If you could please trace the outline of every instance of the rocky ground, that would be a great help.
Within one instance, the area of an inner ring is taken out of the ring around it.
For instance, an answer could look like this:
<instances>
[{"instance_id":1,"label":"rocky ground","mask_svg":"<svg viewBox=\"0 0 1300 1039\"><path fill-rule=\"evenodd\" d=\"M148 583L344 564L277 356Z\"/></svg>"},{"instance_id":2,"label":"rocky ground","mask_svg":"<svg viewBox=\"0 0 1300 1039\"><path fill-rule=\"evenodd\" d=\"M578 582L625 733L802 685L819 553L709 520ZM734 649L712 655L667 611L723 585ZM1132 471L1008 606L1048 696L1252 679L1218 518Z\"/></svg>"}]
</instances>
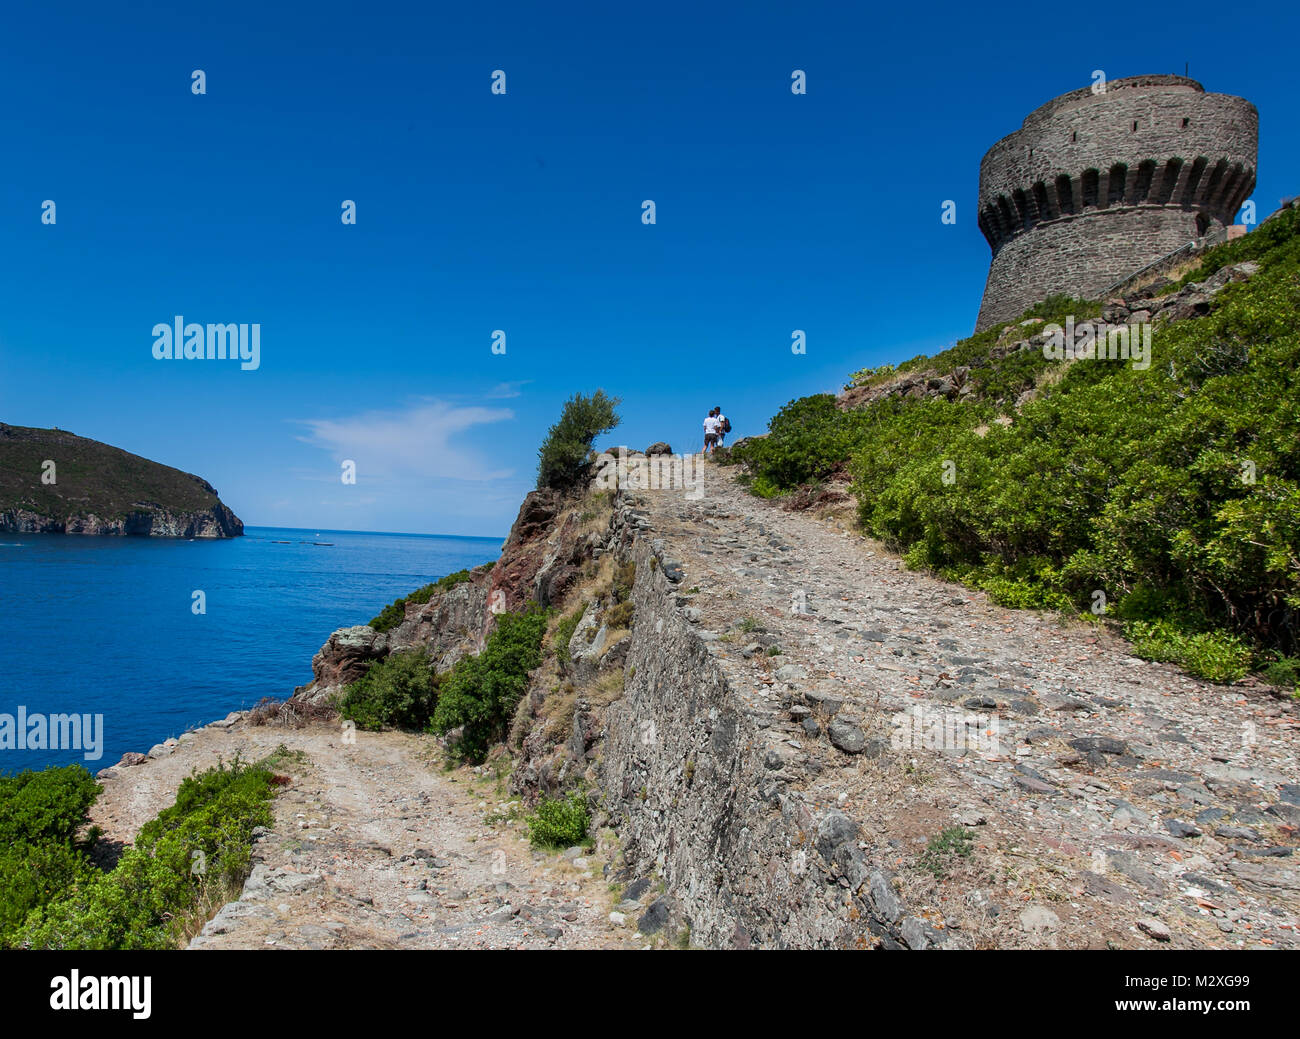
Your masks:
<instances>
[{"instance_id":1,"label":"rocky ground","mask_svg":"<svg viewBox=\"0 0 1300 1039\"><path fill-rule=\"evenodd\" d=\"M735 471L709 466L704 498L691 502L679 491L641 491L634 500L645 531L681 562L687 615L768 739L771 772L823 810L840 810L862 826L860 847L897 870L905 903L924 923L914 945L1032 946L1296 947L1300 888L1295 848L1300 816L1300 726L1296 702L1254 685L1217 686L1131 656L1126 643L1098 626L995 606L982 594L902 569L898 559L837 524L754 498L731 481ZM946 723L949 736L936 750L926 736ZM970 855L952 849L962 830L971 839Z\"/></svg>"},{"instance_id":2,"label":"rocky ground","mask_svg":"<svg viewBox=\"0 0 1300 1039\"><path fill-rule=\"evenodd\" d=\"M559 853L533 851L524 836L526 830L489 769L443 771L439 749L433 737L402 733L355 733L355 743L346 743L337 724L320 723L297 729L273 725L253 726L237 715L154 750L142 764L117 766L104 779L104 791L92 814L109 841L129 841L142 824L173 800L179 783L193 769L203 769L239 753L244 760L260 760L283 746L276 768L291 779L274 802L274 826L256 839L253 870L240 899L225 906L190 945L195 948L637 948L636 921L646 910L633 899L618 903L603 868L612 854L608 843ZM636 892L648 906L655 892Z\"/></svg>"}]
</instances>

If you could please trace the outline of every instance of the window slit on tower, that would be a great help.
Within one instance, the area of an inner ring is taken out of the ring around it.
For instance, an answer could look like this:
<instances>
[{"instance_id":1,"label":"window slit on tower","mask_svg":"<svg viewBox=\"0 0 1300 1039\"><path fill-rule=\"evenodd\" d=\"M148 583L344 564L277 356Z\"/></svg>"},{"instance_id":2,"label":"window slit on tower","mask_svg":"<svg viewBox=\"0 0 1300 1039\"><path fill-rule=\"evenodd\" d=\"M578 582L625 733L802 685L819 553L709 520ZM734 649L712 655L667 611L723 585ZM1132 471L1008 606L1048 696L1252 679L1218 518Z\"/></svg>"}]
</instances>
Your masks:
<instances>
[{"instance_id":1,"label":"window slit on tower","mask_svg":"<svg viewBox=\"0 0 1300 1039\"><path fill-rule=\"evenodd\" d=\"M1075 211L1071 181L1068 175L1062 174L1056 178L1057 203L1060 213L1073 214Z\"/></svg>"},{"instance_id":2,"label":"window slit on tower","mask_svg":"<svg viewBox=\"0 0 1300 1039\"><path fill-rule=\"evenodd\" d=\"M1114 165L1111 169L1108 180L1107 205L1115 205L1123 202L1127 170L1127 166L1123 163Z\"/></svg>"},{"instance_id":3,"label":"window slit on tower","mask_svg":"<svg viewBox=\"0 0 1300 1039\"><path fill-rule=\"evenodd\" d=\"M1099 190L1099 172L1095 169L1084 170L1082 181L1082 204L1084 208L1097 205Z\"/></svg>"}]
</instances>

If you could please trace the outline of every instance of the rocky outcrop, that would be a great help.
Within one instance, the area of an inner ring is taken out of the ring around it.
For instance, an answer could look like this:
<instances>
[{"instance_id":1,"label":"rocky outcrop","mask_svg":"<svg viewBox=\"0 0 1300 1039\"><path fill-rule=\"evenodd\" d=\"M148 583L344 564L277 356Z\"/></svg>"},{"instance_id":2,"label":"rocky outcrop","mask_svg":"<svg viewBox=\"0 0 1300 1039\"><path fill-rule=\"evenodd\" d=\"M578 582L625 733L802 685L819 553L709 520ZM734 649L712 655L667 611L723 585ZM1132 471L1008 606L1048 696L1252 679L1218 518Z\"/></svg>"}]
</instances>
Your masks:
<instances>
[{"instance_id":1,"label":"rocky outcrop","mask_svg":"<svg viewBox=\"0 0 1300 1039\"><path fill-rule=\"evenodd\" d=\"M572 501L552 490L537 490L526 496L499 558L493 566L474 569L467 580L435 591L427 603L406 602L403 622L388 632L379 633L365 624L336 630L312 659L313 680L295 690L295 697L312 702L326 702L342 692L345 686L361 677L374 662L394 652L422 648L428 651L437 671L449 671L461 657L481 651L497 613L522 609L534 602L547 606L561 598L592 554L595 538L579 536L580 519L573 514Z\"/></svg>"},{"instance_id":2,"label":"rocky outcrop","mask_svg":"<svg viewBox=\"0 0 1300 1039\"><path fill-rule=\"evenodd\" d=\"M313 680L295 690L294 698L314 703L327 703L343 692L347 685L362 677L374 663L392 653L419 648L426 649L438 672L450 670L459 659L482 649L491 618L488 595L488 570L481 568L472 573L471 580L436 591L427 603L406 602L404 621L388 632L379 632L365 624L335 630L312 660Z\"/></svg>"},{"instance_id":3,"label":"rocky outcrop","mask_svg":"<svg viewBox=\"0 0 1300 1039\"><path fill-rule=\"evenodd\" d=\"M328 702L343 691L348 684L362 677L374 662L386 656L389 650L389 636L366 625L359 625L336 630L312 659L313 681L295 690L295 697L312 702Z\"/></svg>"},{"instance_id":4,"label":"rocky outcrop","mask_svg":"<svg viewBox=\"0 0 1300 1039\"><path fill-rule=\"evenodd\" d=\"M183 538L224 538L242 536L244 524L227 506L219 502L208 509L198 512L174 512L150 503L139 503L140 507L123 517L103 518L93 513L56 516L38 513L27 509L13 508L0 511L0 533L42 533L149 536Z\"/></svg>"},{"instance_id":5,"label":"rocky outcrop","mask_svg":"<svg viewBox=\"0 0 1300 1039\"><path fill-rule=\"evenodd\" d=\"M837 406L843 410L863 408L889 398L965 400L980 399L973 378L979 368L1018 352L1042 350L1047 339L1046 324L1042 319L1034 318L1003 328L987 359L977 364L958 366L946 372L934 369L903 373L865 385L850 386L837 397ZM1249 280L1259 269L1259 263L1249 261L1223 268L1200 282L1191 283L1180 290L1163 295L1142 294L1127 298L1111 298L1104 304L1100 320L1108 324L1162 324L1166 322L1199 317L1209 314L1214 297L1229 284ZM1030 392L1015 400L1017 406L1034 395Z\"/></svg>"}]
</instances>

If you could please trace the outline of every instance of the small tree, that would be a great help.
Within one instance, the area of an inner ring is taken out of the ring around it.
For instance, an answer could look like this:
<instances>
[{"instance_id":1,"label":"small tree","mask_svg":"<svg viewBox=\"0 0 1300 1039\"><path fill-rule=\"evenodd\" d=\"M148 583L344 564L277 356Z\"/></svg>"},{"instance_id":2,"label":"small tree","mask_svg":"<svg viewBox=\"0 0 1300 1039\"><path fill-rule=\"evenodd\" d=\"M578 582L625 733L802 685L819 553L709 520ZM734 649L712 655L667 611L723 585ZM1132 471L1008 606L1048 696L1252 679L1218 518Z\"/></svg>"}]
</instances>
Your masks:
<instances>
[{"instance_id":1,"label":"small tree","mask_svg":"<svg viewBox=\"0 0 1300 1039\"><path fill-rule=\"evenodd\" d=\"M589 458L595 439L619 425L619 417L614 409L620 402L620 398L611 398L599 389L589 397L577 393L567 401L558 422L551 427L539 451L538 488L570 489L579 484L589 471Z\"/></svg>"}]
</instances>

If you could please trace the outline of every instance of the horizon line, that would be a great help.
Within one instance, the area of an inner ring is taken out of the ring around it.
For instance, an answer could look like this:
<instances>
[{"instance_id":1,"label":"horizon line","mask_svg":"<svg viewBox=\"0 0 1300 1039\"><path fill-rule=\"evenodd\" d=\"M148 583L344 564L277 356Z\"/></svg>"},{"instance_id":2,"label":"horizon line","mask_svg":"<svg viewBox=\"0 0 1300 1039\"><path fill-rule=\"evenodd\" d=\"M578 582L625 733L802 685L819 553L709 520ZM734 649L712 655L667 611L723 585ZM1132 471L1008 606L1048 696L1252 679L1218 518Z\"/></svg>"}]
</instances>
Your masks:
<instances>
[{"instance_id":1,"label":"horizon line","mask_svg":"<svg viewBox=\"0 0 1300 1039\"><path fill-rule=\"evenodd\" d=\"M369 534L413 537L446 538L469 540L498 541L504 542L509 536L430 533L348 529L339 528L275 526L244 523L244 529L281 530L300 532L312 532L338 534Z\"/></svg>"}]
</instances>

